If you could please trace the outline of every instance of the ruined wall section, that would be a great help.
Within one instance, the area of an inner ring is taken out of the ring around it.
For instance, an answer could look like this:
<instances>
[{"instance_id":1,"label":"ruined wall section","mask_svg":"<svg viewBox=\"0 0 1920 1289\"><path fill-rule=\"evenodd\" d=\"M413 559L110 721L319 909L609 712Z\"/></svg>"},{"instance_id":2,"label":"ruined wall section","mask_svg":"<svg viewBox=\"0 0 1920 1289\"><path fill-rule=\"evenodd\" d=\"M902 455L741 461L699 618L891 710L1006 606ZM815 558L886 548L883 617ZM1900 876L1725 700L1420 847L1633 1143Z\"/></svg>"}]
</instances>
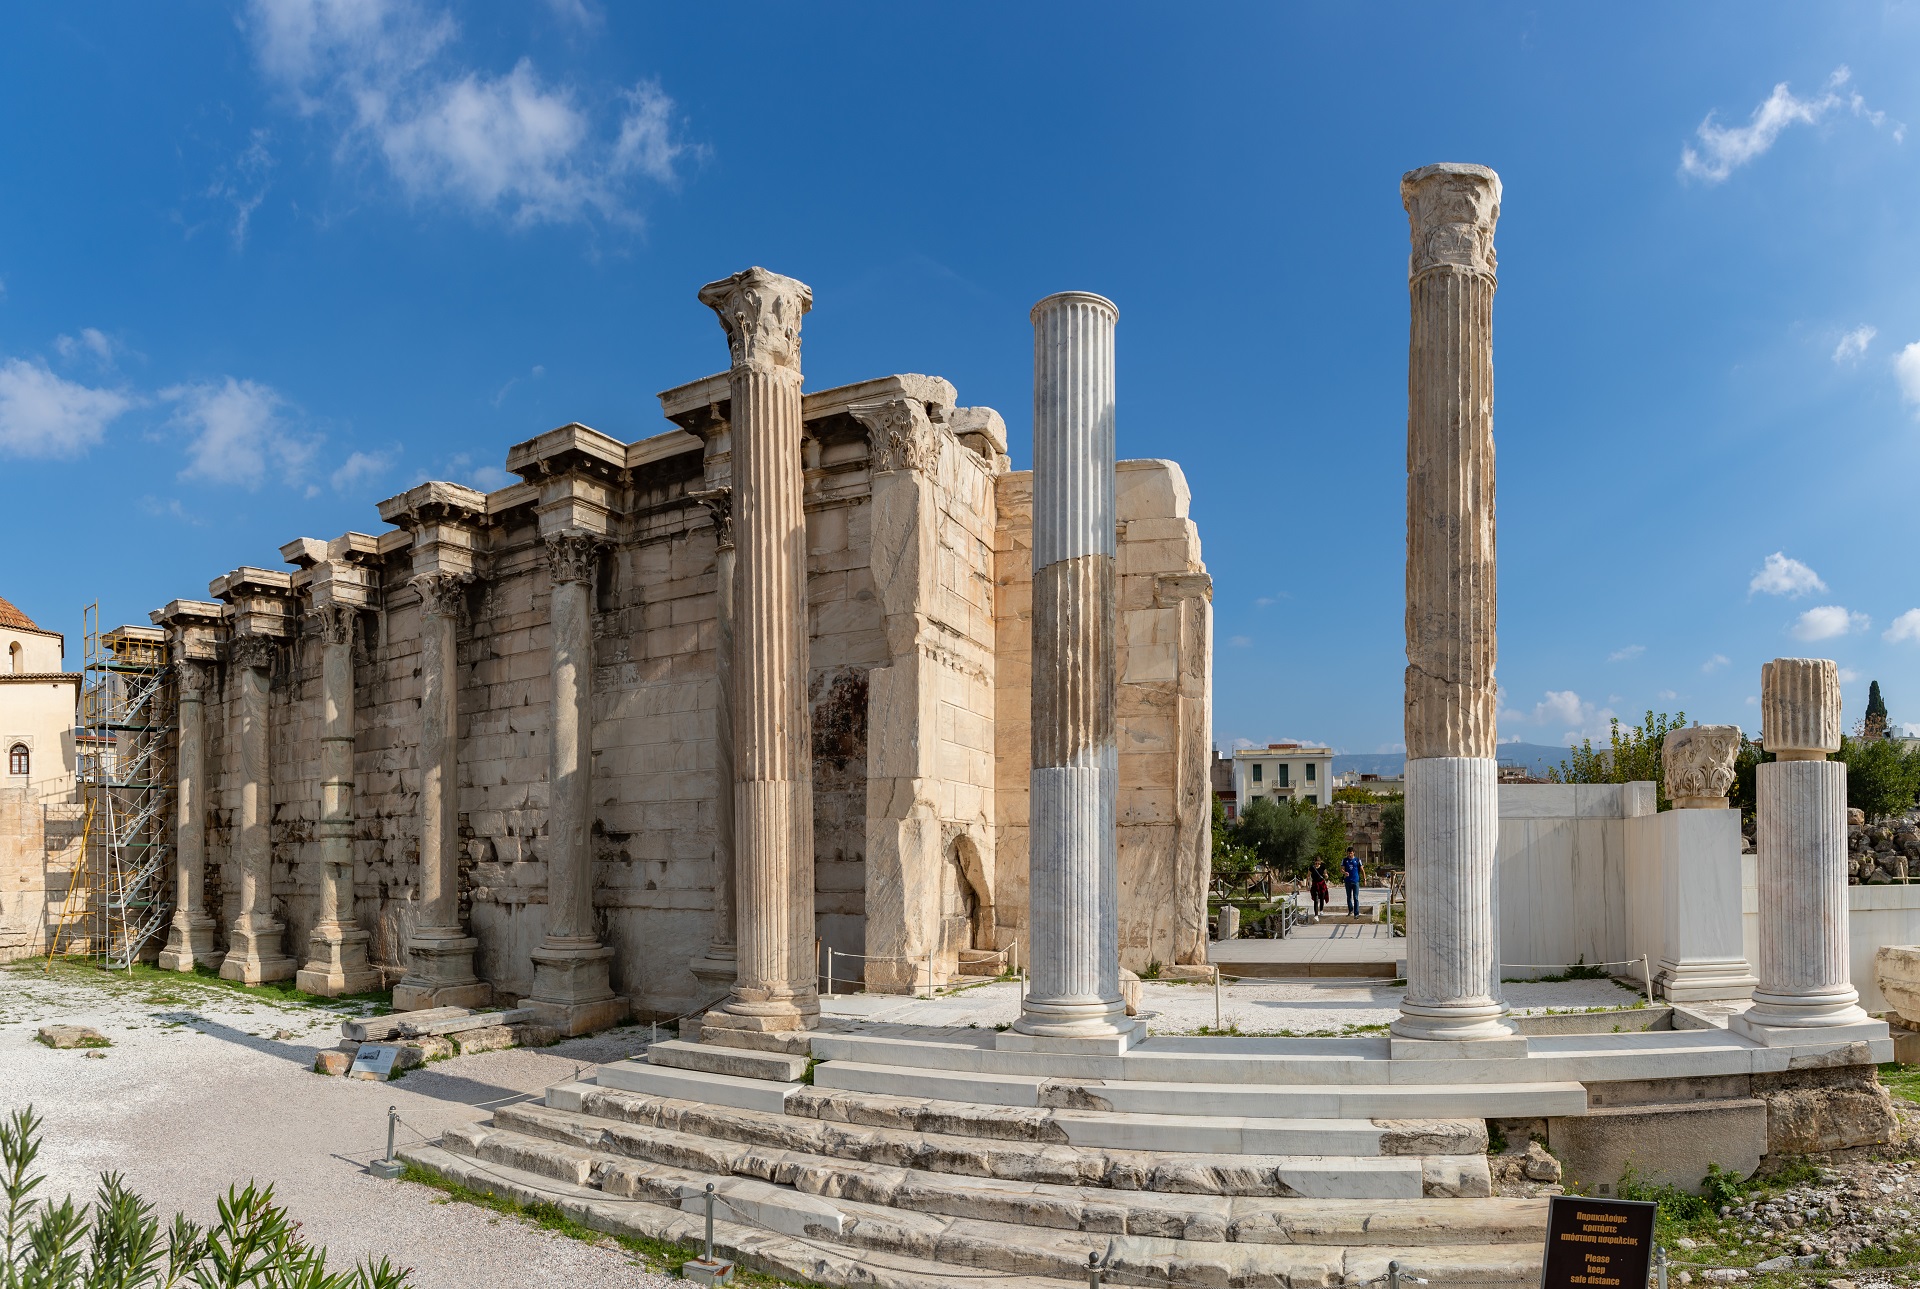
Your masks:
<instances>
[{"instance_id":1,"label":"ruined wall section","mask_svg":"<svg viewBox=\"0 0 1920 1289\"><path fill-rule=\"evenodd\" d=\"M1032 471L1002 473L995 481L994 574L995 681L994 688L995 817L997 828L994 882L996 948L1028 940L1029 790L1031 764L1032 596L1033 572Z\"/></svg>"}]
</instances>

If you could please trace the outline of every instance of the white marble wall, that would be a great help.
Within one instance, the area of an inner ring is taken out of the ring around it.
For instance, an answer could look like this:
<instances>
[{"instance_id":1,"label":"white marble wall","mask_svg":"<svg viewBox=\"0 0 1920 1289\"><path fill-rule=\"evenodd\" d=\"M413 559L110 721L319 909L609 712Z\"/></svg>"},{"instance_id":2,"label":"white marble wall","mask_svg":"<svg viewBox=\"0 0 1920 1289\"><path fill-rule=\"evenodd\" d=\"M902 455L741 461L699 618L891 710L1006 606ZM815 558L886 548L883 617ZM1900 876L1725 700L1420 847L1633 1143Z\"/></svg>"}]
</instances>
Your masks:
<instances>
[{"instance_id":1,"label":"white marble wall","mask_svg":"<svg viewBox=\"0 0 1920 1289\"><path fill-rule=\"evenodd\" d=\"M1520 968L1513 964L1618 961L1657 951L1632 944L1627 867L1627 819L1655 811L1654 785L1502 785L1498 790L1500 824L1496 858L1501 976L1519 979L1545 973Z\"/></svg>"}]
</instances>

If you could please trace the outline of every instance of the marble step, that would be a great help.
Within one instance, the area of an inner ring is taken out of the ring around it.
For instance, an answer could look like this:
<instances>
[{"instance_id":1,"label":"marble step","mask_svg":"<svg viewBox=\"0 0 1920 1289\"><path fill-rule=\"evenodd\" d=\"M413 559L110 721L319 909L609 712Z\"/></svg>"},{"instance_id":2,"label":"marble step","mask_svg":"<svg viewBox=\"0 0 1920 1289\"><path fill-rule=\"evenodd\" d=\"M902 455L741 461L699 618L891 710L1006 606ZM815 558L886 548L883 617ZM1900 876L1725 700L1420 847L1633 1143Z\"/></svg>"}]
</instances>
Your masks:
<instances>
[{"instance_id":1,"label":"marble step","mask_svg":"<svg viewBox=\"0 0 1920 1289\"><path fill-rule=\"evenodd\" d=\"M698 1101L736 1108L781 1113L787 1097L803 1085L796 1083L784 1084L653 1064L642 1059L627 1059L598 1067L595 1077L599 1085L648 1095Z\"/></svg>"},{"instance_id":2,"label":"marble step","mask_svg":"<svg viewBox=\"0 0 1920 1289\"><path fill-rule=\"evenodd\" d=\"M1373 1156L1264 1155L1123 1149L1009 1141L853 1125L594 1088L577 1097L578 1110L531 1103L501 1108L496 1124L511 1131L678 1166L772 1177L777 1160L794 1167L846 1161L1001 1180L1174 1193L1376 1199L1491 1195L1491 1182L1485 1155ZM562 1103L575 1099L558 1089Z\"/></svg>"},{"instance_id":3,"label":"marble step","mask_svg":"<svg viewBox=\"0 0 1920 1289\"><path fill-rule=\"evenodd\" d=\"M651 1065L781 1083L796 1083L805 1073L810 1062L807 1056L688 1042L681 1040L663 1040L651 1044L646 1051L646 1061Z\"/></svg>"},{"instance_id":4,"label":"marble step","mask_svg":"<svg viewBox=\"0 0 1920 1289\"><path fill-rule=\"evenodd\" d=\"M560 1204L571 1218L595 1230L698 1247L704 1232L704 1213L612 1195L597 1188L573 1185L513 1167L463 1156L433 1146L414 1145L397 1152L402 1159L473 1191L526 1204L544 1202ZM929 1260L894 1257L877 1260L870 1250L809 1237L805 1240L719 1217L714 1224L716 1252L753 1270L806 1283L872 1286L876 1289L955 1289L951 1269ZM1023 1277L995 1278L994 1289L1082 1289L1085 1273L1073 1278Z\"/></svg>"},{"instance_id":5,"label":"marble step","mask_svg":"<svg viewBox=\"0 0 1920 1289\"><path fill-rule=\"evenodd\" d=\"M1235 1046L1215 1046L1203 1040L1156 1038L1122 1056L1039 1051L998 1050L993 1031L956 1030L938 1039L859 1033L816 1032L812 1038L812 1055L821 1060L1029 1077L1251 1083L1387 1083L1389 1076L1386 1040L1377 1038L1276 1040L1241 1039Z\"/></svg>"},{"instance_id":6,"label":"marble step","mask_svg":"<svg viewBox=\"0 0 1920 1289\"><path fill-rule=\"evenodd\" d=\"M1221 1115L1284 1119L1366 1119L1547 1117L1584 1114L1587 1094L1580 1083L1452 1084L1215 1084L1121 1080L1080 1081L1033 1076L1000 1075L832 1060L815 1067L813 1086L870 1093L1026 1107L1053 1105L1096 1108L1140 1115Z\"/></svg>"},{"instance_id":7,"label":"marble step","mask_svg":"<svg viewBox=\"0 0 1920 1289\"><path fill-rule=\"evenodd\" d=\"M1518 1285L1538 1276L1537 1241L1422 1247L1383 1242L1359 1249L1282 1238L1246 1241L1135 1234L1120 1230L1084 1230L1035 1225L1029 1213L1008 1204L996 1210L1013 1219L936 1213L875 1203L843 1194L824 1199L765 1185L744 1190L731 1180L719 1179L715 1191L729 1186L744 1202L728 1198L720 1207L721 1215L746 1225L868 1251L890 1262L905 1259L1000 1273L1064 1279L1085 1269L1089 1254L1107 1258L1106 1284L1242 1285L1333 1284L1347 1278L1349 1266L1398 1261L1411 1276L1434 1270L1449 1278ZM697 1213L707 1174L608 1158L595 1174L603 1194ZM539 1186L547 1176L497 1158L494 1168L515 1168ZM509 1152L517 1159L539 1151L538 1142L528 1142ZM499 1130L477 1129L483 1154ZM1292 1233L1268 1225L1261 1233Z\"/></svg>"}]
</instances>

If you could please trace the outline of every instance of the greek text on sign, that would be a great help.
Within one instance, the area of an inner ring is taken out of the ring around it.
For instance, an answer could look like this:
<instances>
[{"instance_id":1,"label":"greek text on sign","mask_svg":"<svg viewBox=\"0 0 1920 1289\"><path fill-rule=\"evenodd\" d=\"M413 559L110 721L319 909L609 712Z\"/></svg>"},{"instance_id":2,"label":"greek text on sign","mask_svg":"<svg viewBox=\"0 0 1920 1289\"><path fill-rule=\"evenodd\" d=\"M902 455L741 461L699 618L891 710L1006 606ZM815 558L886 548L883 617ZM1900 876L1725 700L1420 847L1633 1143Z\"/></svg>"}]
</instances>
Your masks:
<instances>
[{"instance_id":1,"label":"greek text on sign","mask_svg":"<svg viewBox=\"0 0 1920 1289\"><path fill-rule=\"evenodd\" d=\"M1653 1252L1653 1230L1657 1205L1647 1202L1591 1199L1577 1196L1551 1197L1541 1289L1647 1289Z\"/></svg>"}]
</instances>

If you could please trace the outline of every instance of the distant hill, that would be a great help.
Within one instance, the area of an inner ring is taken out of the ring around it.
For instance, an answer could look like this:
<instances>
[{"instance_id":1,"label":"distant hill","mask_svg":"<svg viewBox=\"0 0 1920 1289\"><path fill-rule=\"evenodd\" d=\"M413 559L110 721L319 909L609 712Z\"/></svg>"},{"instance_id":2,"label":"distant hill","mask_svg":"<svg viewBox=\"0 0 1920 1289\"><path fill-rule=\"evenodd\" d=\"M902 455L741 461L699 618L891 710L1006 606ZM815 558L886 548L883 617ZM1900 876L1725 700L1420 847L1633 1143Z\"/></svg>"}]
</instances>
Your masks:
<instances>
[{"instance_id":1,"label":"distant hill","mask_svg":"<svg viewBox=\"0 0 1920 1289\"><path fill-rule=\"evenodd\" d=\"M1534 777L1544 777L1548 769L1555 768L1570 755L1570 748L1517 742L1499 744L1496 757L1499 764L1524 766ZM1333 759L1333 770L1336 775L1352 771L1398 778L1403 772L1406 757L1402 753L1338 754Z\"/></svg>"}]
</instances>

